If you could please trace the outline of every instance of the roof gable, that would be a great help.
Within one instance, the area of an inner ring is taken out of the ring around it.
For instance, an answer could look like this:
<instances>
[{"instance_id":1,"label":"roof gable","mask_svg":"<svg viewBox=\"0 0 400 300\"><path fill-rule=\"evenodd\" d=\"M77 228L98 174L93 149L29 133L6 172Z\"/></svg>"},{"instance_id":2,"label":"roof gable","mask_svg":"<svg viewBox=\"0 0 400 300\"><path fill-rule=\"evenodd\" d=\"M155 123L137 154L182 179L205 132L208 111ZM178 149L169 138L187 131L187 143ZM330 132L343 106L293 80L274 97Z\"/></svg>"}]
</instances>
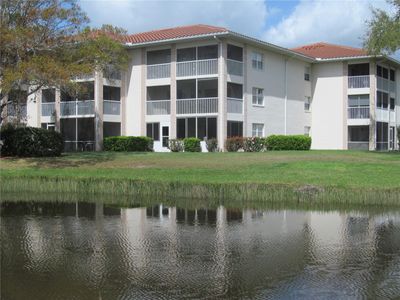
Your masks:
<instances>
[{"instance_id":1,"label":"roof gable","mask_svg":"<svg viewBox=\"0 0 400 300\"><path fill-rule=\"evenodd\" d=\"M350 57L367 56L368 54L364 49L345 46L331 44L321 42L317 43L293 48L290 50L315 58L324 59L339 58L346 57Z\"/></svg>"},{"instance_id":2,"label":"roof gable","mask_svg":"<svg viewBox=\"0 0 400 300\"><path fill-rule=\"evenodd\" d=\"M193 25L170 28L140 33L128 35L125 37L126 43L136 44L167 40L198 36L217 33L227 33L228 29L222 27L218 27L200 24L196 25Z\"/></svg>"}]
</instances>

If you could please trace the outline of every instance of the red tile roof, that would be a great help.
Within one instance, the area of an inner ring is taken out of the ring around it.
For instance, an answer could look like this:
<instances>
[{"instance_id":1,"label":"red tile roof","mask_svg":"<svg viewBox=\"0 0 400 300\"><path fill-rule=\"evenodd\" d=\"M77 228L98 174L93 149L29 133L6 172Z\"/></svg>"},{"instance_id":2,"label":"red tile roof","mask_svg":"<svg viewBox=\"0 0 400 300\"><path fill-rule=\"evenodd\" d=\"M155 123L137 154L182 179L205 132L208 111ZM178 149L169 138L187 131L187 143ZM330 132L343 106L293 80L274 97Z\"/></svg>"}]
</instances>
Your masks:
<instances>
[{"instance_id":1,"label":"red tile roof","mask_svg":"<svg viewBox=\"0 0 400 300\"><path fill-rule=\"evenodd\" d=\"M368 55L366 51L360 48L356 48L352 47L337 45L320 42L318 43L302 46L296 48L292 48L291 50L302 54L308 56L315 58L327 59L331 58L354 57L360 56L364 56Z\"/></svg>"},{"instance_id":2,"label":"red tile roof","mask_svg":"<svg viewBox=\"0 0 400 300\"><path fill-rule=\"evenodd\" d=\"M193 25L164 29L134 34L128 35L125 38L126 42L134 44L139 43L144 43L149 42L166 40L197 36L201 35L217 33L224 33L229 31L225 28L199 24L200 25Z\"/></svg>"}]
</instances>

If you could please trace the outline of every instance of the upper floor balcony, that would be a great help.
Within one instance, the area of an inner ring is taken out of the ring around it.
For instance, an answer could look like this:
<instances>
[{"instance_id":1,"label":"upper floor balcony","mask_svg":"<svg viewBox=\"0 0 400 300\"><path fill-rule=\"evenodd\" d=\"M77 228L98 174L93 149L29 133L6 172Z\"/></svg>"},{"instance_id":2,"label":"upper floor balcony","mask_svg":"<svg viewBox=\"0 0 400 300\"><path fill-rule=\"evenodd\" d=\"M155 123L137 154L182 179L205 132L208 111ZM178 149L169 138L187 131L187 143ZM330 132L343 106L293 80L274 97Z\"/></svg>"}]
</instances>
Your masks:
<instances>
[{"instance_id":1,"label":"upper floor balcony","mask_svg":"<svg viewBox=\"0 0 400 300\"><path fill-rule=\"evenodd\" d=\"M396 92L396 81L395 70L384 67L380 65L377 65L377 69L376 73L377 77L377 89L386 92L393 94L397 93Z\"/></svg>"},{"instance_id":2,"label":"upper floor balcony","mask_svg":"<svg viewBox=\"0 0 400 300\"><path fill-rule=\"evenodd\" d=\"M211 59L199 60L187 61L177 62L177 72L176 76L179 77L188 77L208 75L217 75L218 73L218 58L215 58Z\"/></svg>"},{"instance_id":3,"label":"upper floor balcony","mask_svg":"<svg viewBox=\"0 0 400 300\"><path fill-rule=\"evenodd\" d=\"M162 50L148 51L146 55L147 73L147 79L154 79L169 78L171 75L171 49L164 49Z\"/></svg>"},{"instance_id":4,"label":"upper floor balcony","mask_svg":"<svg viewBox=\"0 0 400 300\"><path fill-rule=\"evenodd\" d=\"M206 98L199 98L181 99L177 99L176 104L176 111L177 115L198 114L214 114L218 113L218 97L208 97Z\"/></svg>"},{"instance_id":5,"label":"upper floor balcony","mask_svg":"<svg viewBox=\"0 0 400 300\"><path fill-rule=\"evenodd\" d=\"M348 110L348 119L369 119L370 117L370 107L368 106L364 106L360 107L349 107Z\"/></svg>"},{"instance_id":6,"label":"upper floor balcony","mask_svg":"<svg viewBox=\"0 0 400 300\"><path fill-rule=\"evenodd\" d=\"M73 117L90 116L94 116L95 112L95 101L93 100L78 100L76 101L69 101L61 102L60 105L60 117Z\"/></svg>"},{"instance_id":7,"label":"upper floor balcony","mask_svg":"<svg viewBox=\"0 0 400 300\"><path fill-rule=\"evenodd\" d=\"M227 73L230 75L239 76L243 76L243 48L235 45L228 44L227 47Z\"/></svg>"},{"instance_id":8,"label":"upper floor balcony","mask_svg":"<svg viewBox=\"0 0 400 300\"><path fill-rule=\"evenodd\" d=\"M350 89L354 89L369 88L370 86L370 80L369 63L363 63L359 64L350 64L348 67L348 88Z\"/></svg>"}]
</instances>

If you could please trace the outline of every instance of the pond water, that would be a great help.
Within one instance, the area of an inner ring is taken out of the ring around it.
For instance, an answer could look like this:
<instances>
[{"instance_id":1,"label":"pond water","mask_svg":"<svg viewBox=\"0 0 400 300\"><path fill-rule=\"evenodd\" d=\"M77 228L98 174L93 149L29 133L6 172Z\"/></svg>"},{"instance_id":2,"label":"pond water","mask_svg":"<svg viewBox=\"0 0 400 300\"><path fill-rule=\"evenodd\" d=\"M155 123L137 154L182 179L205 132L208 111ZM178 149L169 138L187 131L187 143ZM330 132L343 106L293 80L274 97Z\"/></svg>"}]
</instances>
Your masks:
<instances>
[{"instance_id":1,"label":"pond water","mask_svg":"<svg viewBox=\"0 0 400 300\"><path fill-rule=\"evenodd\" d=\"M259 299L353 299L368 298L391 299L400 297L400 213L341 211L228 209L224 207L191 209L158 205L149 207L123 208L101 204L78 202L74 203L2 202L1 207L1 299L174 299L178 298Z\"/></svg>"}]
</instances>

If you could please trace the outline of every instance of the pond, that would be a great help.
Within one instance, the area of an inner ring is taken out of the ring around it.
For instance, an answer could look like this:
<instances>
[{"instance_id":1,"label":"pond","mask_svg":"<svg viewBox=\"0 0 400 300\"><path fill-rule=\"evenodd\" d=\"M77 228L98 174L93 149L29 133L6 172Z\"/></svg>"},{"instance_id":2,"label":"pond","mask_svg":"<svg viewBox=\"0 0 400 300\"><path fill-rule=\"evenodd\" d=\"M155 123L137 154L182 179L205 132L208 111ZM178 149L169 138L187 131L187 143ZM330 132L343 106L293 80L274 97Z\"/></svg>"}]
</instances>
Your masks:
<instances>
[{"instance_id":1,"label":"pond","mask_svg":"<svg viewBox=\"0 0 400 300\"><path fill-rule=\"evenodd\" d=\"M102 203L74 202L26 202L11 201L1 203L1 299L169 299L173 298L264 299L309 299L396 298L400 296L400 211L385 212L346 210L323 210L231 208L220 206L212 208L191 208L167 206L160 204L143 207L123 208Z\"/></svg>"}]
</instances>

